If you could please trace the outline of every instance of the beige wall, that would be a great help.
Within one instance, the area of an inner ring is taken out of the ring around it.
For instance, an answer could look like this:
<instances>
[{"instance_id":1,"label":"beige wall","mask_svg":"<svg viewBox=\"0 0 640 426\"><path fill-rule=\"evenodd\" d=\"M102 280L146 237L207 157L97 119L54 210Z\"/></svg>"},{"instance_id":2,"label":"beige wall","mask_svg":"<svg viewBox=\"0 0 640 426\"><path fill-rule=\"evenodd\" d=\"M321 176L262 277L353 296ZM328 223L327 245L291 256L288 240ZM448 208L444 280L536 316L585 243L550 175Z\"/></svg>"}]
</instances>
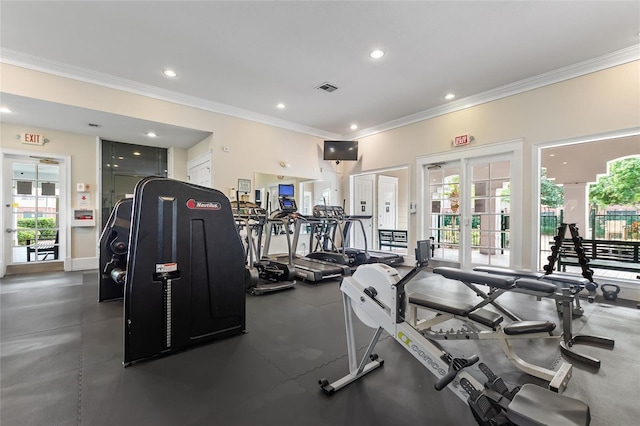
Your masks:
<instances>
[{"instance_id":1,"label":"beige wall","mask_svg":"<svg viewBox=\"0 0 640 426\"><path fill-rule=\"evenodd\" d=\"M188 153L187 149L173 148L169 148L168 151L168 157L167 161L168 171L168 177L174 179L184 181L188 181L187 171Z\"/></svg>"},{"instance_id":2,"label":"beige wall","mask_svg":"<svg viewBox=\"0 0 640 426\"><path fill-rule=\"evenodd\" d=\"M213 158L212 179L214 188L218 189L227 194L230 189L236 187L238 178L252 179L255 172L268 174L293 176L311 180L322 179L322 169L331 168L331 164L322 160L321 147L322 139L258 123L226 116L226 120L214 128L206 129L212 131L212 135L188 150L188 160L194 159L210 150ZM290 167L285 169L279 164L282 162L289 163Z\"/></svg>"},{"instance_id":3,"label":"beige wall","mask_svg":"<svg viewBox=\"0 0 640 426\"><path fill-rule=\"evenodd\" d=\"M71 156L71 174L70 181L71 193L70 203L72 208L77 207L76 203L77 195L75 183L83 183L90 184L91 192L92 209L99 209L96 205L99 195L99 190L97 182L97 141L95 137L61 132L51 130L19 125L14 125L3 123L0 129L0 148L4 150L19 151L25 155L32 156L43 156L52 155ZM70 237L70 244L67 254L73 259L95 258L97 254L97 244L98 227L71 228ZM51 141L42 146L32 146L21 143L15 136L26 132L43 135ZM72 213L68 211L67 221ZM99 223L97 216L95 223Z\"/></svg>"},{"instance_id":4,"label":"beige wall","mask_svg":"<svg viewBox=\"0 0 640 426\"><path fill-rule=\"evenodd\" d=\"M399 164L414 164L410 169L410 182L416 182L418 172L415 167L416 157L433 155L453 150L450 142L456 135L471 134L476 138L472 145L476 146L523 138L525 142L522 177L525 184L522 189L524 204L524 229L530 229L536 221L535 212L539 209L532 204L535 199L530 183L537 172L533 168L530 160L535 153L535 145L546 142L566 140L640 126L640 61L630 63L526 92L360 139L359 148L361 159L358 163L345 171L345 175L392 167ZM530 233L524 232L522 238L524 267L534 268L530 261L534 256L532 249L535 245ZM417 230L416 215L410 215L410 230ZM411 200L419 199L415 185L410 195Z\"/></svg>"},{"instance_id":5,"label":"beige wall","mask_svg":"<svg viewBox=\"0 0 640 426\"><path fill-rule=\"evenodd\" d=\"M474 136L476 146L523 138L525 142L522 176L525 183L529 183L536 173L529 158L534 154L535 144L597 134L640 126L640 63L638 61L441 116L361 139L359 146L361 159L358 163L343 162L339 165L322 160L322 139L267 125L43 73L0 63L1 88L3 92L211 132L212 136L186 151L173 151L172 157L176 178L186 177L186 166L181 164L211 149L213 157L213 186L228 194L229 189L236 186L238 178L252 178L254 172L279 175L284 174L280 162L291 163L285 174L315 180L329 180L339 186L337 199L348 198L348 175L385 169L409 164L409 182L416 182L416 158L449 151L453 136L466 133ZM27 147L36 151L59 150L72 155L72 182L86 180L95 183L96 143L92 137L64 134L41 130L53 141L43 147ZM73 231L73 256L83 257L95 252L96 240ZM535 222L532 211L537 211L531 186L525 184L522 190L525 202L523 222L528 226ZM21 126L3 125L1 147L15 147L14 133L32 129ZM526 233L523 237L524 259L531 259L532 237ZM416 201L419 189L411 184L408 200ZM415 215L410 215L409 230L416 230Z\"/></svg>"}]
</instances>

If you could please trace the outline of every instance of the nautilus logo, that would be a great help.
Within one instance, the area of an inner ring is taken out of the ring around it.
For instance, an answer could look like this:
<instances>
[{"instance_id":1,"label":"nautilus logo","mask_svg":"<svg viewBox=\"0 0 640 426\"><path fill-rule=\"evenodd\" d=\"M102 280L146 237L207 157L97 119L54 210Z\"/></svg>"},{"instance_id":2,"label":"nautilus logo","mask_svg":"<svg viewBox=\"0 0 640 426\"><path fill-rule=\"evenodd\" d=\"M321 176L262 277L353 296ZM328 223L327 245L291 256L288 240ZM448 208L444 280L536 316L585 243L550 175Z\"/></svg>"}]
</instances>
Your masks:
<instances>
[{"instance_id":1,"label":"nautilus logo","mask_svg":"<svg viewBox=\"0 0 640 426\"><path fill-rule=\"evenodd\" d=\"M187 208L192 209L218 210L222 209L221 208L221 204L217 202L202 201L198 201L193 199L189 199L186 203Z\"/></svg>"}]
</instances>

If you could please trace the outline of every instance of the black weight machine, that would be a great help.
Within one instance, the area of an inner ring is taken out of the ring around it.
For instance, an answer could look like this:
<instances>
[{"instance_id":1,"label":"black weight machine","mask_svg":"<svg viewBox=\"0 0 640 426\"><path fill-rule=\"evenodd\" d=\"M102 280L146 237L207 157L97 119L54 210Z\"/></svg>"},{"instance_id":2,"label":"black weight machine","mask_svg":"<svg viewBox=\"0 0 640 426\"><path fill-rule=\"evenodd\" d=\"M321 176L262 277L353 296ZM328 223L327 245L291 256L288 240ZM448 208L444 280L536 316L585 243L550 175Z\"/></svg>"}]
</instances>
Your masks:
<instances>
[{"instance_id":1,"label":"black weight machine","mask_svg":"<svg viewBox=\"0 0 640 426\"><path fill-rule=\"evenodd\" d=\"M236 229L230 202L220 191L166 178L148 177L139 181L134 190L134 199L117 202L101 235L100 241L99 302L124 298L124 351L123 364L127 366L136 361L174 353L212 340L239 334L245 332L245 256L243 246Z\"/></svg>"}]
</instances>

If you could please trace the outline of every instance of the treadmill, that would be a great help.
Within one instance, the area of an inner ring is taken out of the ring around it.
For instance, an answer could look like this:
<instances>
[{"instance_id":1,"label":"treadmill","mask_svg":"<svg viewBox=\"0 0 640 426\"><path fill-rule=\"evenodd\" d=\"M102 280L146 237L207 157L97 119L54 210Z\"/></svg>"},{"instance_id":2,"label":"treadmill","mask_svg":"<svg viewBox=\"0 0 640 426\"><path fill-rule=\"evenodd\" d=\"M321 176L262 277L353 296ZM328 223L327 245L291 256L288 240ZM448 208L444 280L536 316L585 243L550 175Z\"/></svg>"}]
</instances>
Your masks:
<instances>
[{"instance_id":1,"label":"treadmill","mask_svg":"<svg viewBox=\"0 0 640 426\"><path fill-rule=\"evenodd\" d=\"M325 258L330 259L334 257L339 260L345 259L339 263L349 264L350 268L354 270L360 265L374 262L370 258L367 248L367 239L363 224L360 219L345 216L344 210L341 206L317 205L313 209L313 213L314 219L321 222L323 231L321 236L317 236L318 241L317 244L322 251L315 251L307 255L307 257L323 259ZM364 249L349 247L348 242L344 240L344 228L351 226L353 222L358 223L364 236ZM339 233L341 240L339 248L336 244L336 236Z\"/></svg>"},{"instance_id":2,"label":"treadmill","mask_svg":"<svg viewBox=\"0 0 640 426\"><path fill-rule=\"evenodd\" d=\"M368 255L368 263L381 263L393 266L405 263L404 262L404 257L400 254L392 252L373 250L367 249L366 244L366 233L364 236L365 242L365 249ZM371 219L372 215L344 215L345 221L343 229L343 243L346 248L349 244L350 236L350 229L352 224L357 221L359 222L364 219ZM365 233L364 228L361 223L362 232Z\"/></svg>"},{"instance_id":3,"label":"treadmill","mask_svg":"<svg viewBox=\"0 0 640 426\"><path fill-rule=\"evenodd\" d=\"M351 275L351 270L348 265L330 262L324 260L314 259L297 255L296 251L302 226L307 224L311 221L297 212L297 205L294 198L282 196L279 199L280 210L276 210L271 214L269 222L272 225L268 227L266 236L264 252L269 253L270 240L274 230L278 229L278 225L284 225L284 233L288 233L291 225L294 224L293 237L290 247L293 255L293 263L295 267L296 276L304 280L316 282L331 278L339 278L343 276ZM268 257L276 261L284 262L288 261L289 254L269 254Z\"/></svg>"}]
</instances>

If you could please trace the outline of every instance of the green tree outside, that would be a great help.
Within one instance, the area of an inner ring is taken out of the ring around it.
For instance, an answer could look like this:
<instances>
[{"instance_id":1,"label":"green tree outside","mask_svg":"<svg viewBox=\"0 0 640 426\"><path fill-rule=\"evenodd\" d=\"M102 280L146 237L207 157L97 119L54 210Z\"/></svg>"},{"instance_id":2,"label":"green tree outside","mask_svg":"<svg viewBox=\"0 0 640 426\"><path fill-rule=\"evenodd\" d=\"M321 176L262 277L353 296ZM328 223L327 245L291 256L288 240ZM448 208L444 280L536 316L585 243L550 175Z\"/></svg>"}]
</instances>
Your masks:
<instances>
[{"instance_id":1,"label":"green tree outside","mask_svg":"<svg viewBox=\"0 0 640 426\"><path fill-rule=\"evenodd\" d=\"M600 208L612 205L631 206L635 206L640 203L640 158L639 157L628 158L611 163L608 174L599 178L597 183L590 186L589 196L591 203L595 204Z\"/></svg>"},{"instance_id":2,"label":"green tree outside","mask_svg":"<svg viewBox=\"0 0 640 426\"><path fill-rule=\"evenodd\" d=\"M18 231L18 245L26 245L26 241L29 240L33 242L35 238L35 232L36 222L35 218L25 218L16 220L18 228L29 228L34 230L28 230L22 229ZM42 240L55 240L56 230L56 221L52 218L38 218L37 225L38 223L39 239Z\"/></svg>"}]
</instances>

